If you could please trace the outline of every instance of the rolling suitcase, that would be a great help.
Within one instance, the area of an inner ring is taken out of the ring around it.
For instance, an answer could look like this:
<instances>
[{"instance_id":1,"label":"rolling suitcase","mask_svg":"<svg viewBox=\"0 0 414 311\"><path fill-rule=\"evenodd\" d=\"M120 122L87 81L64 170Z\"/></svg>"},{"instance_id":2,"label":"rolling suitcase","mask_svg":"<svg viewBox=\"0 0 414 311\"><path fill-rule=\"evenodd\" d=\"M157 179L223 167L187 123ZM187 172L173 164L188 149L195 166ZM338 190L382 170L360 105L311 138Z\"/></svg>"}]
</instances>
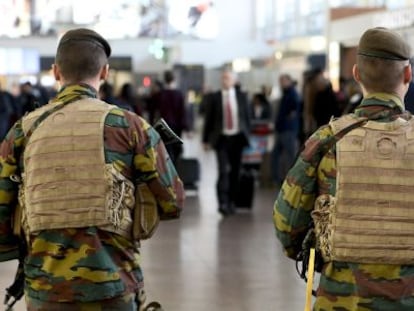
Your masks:
<instances>
[{"instance_id":1,"label":"rolling suitcase","mask_svg":"<svg viewBox=\"0 0 414 311\"><path fill-rule=\"evenodd\" d=\"M197 158L180 158L177 162L176 168L179 175L184 185L185 190L186 189L193 190L197 190L198 186L197 184L200 178L200 164Z\"/></svg>"},{"instance_id":2,"label":"rolling suitcase","mask_svg":"<svg viewBox=\"0 0 414 311\"><path fill-rule=\"evenodd\" d=\"M236 208L248 208L248 209L252 208L254 196L255 184L255 177L254 170L251 168L242 167L239 178L238 190L237 195L235 199L235 204Z\"/></svg>"}]
</instances>

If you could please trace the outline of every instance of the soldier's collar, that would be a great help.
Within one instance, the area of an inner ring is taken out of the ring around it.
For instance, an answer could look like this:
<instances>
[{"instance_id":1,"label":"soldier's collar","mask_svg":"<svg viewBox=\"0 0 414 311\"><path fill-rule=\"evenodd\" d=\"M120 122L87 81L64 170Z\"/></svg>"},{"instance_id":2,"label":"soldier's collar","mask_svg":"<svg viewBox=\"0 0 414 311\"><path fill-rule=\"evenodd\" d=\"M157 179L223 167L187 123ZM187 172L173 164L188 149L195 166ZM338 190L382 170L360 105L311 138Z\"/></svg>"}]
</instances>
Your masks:
<instances>
[{"instance_id":1,"label":"soldier's collar","mask_svg":"<svg viewBox=\"0 0 414 311\"><path fill-rule=\"evenodd\" d=\"M82 98L90 97L91 98L97 98L97 92L94 88L87 84L81 83L77 84L71 84L63 86L59 91L56 97L53 101L53 102L57 101L58 102L72 102Z\"/></svg>"},{"instance_id":2,"label":"soldier's collar","mask_svg":"<svg viewBox=\"0 0 414 311\"><path fill-rule=\"evenodd\" d=\"M397 95L389 93L383 93L380 92L376 93L368 94L368 95L364 97L364 102L367 103L372 101L370 100L378 100L384 103L387 103L387 106L398 106L399 109L400 107L401 112L405 112L405 107L403 102Z\"/></svg>"}]
</instances>

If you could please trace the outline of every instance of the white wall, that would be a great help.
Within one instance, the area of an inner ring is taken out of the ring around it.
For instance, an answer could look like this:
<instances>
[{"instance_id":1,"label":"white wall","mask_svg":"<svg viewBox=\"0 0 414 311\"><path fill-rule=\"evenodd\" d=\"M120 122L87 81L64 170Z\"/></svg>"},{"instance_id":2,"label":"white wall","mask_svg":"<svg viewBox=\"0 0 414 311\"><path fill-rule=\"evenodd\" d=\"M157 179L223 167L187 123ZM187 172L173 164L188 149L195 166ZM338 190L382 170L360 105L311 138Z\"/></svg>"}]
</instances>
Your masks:
<instances>
[{"instance_id":1,"label":"white wall","mask_svg":"<svg viewBox=\"0 0 414 311\"><path fill-rule=\"evenodd\" d=\"M255 40L255 0L222 0L214 2L219 15L220 31L219 35L215 40L207 41L200 41L187 39L171 40L166 40L166 45L173 48L173 58L172 62L184 64L203 64L208 68L222 65L223 63L228 62L237 57L250 57L254 58L265 57L272 53L272 48L260 40ZM148 52L148 48L152 41L149 39L129 39L127 40L110 40L114 56L131 56L133 60L133 67L135 72L146 72L151 71L155 72L163 70L171 65L154 59ZM57 44L57 38L36 38L14 39L0 38L0 46L4 48L10 47L29 48L34 48L38 50L41 56L53 56L55 52Z\"/></svg>"}]
</instances>

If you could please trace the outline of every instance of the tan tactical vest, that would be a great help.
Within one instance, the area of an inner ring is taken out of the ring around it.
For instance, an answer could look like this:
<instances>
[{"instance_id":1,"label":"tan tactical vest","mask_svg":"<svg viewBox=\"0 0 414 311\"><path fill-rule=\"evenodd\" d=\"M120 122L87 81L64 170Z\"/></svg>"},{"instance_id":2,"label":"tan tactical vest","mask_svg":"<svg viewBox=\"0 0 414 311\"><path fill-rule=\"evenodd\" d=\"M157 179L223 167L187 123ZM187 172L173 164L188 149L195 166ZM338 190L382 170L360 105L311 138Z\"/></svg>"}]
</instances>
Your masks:
<instances>
[{"instance_id":1,"label":"tan tactical vest","mask_svg":"<svg viewBox=\"0 0 414 311\"><path fill-rule=\"evenodd\" d=\"M367 263L410 264L414 264L414 119L406 120L400 118L392 122L384 123L369 121L363 126L353 130L343 137L337 144L337 186L336 199L326 194L317 199L313 216L315 220L315 227L319 240L319 245L326 261L334 260L339 261ZM339 122L330 122L334 133L339 131L352 121L350 117L342 117Z\"/></svg>"},{"instance_id":2,"label":"tan tactical vest","mask_svg":"<svg viewBox=\"0 0 414 311\"><path fill-rule=\"evenodd\" d=\"M105 164L103 128L105 119L112 106L95 99L83 99L67 105L47 117L34 131L29 139L24 152L24 165L25 169L20 194L20 203L23 207L23 227L27 233L35 233L44 229L77 228L91 226L97 226L105 230L117 233L130 239L132 226L131 211L135 203L134 190L134 185L122 175L110 164ZM26 133L43 112L51 108L49 104L23 118L23 129Z\"/></svg>"}]
</instances>

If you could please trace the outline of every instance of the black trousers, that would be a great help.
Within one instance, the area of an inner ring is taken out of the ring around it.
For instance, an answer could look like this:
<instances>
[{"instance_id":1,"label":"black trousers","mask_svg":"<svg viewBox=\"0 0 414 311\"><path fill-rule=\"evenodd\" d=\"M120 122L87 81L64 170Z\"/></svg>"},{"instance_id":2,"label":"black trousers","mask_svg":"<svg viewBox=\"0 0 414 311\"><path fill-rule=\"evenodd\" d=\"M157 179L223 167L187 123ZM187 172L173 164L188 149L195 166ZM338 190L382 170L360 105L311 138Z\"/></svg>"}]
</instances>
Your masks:
<instances>
[{"instance_id":1,"label":"black trousers","mask_svg":"<svg viewBox=\"0 0 414 311\"><path fill-rule=\"evenodd\" d=\"M224 135L221 136L215 149L216 153L218 170L218 177L216 187L217 195L219 206L225 209L230 209L235 200L237 194L239 174L240 172L242 152L246 142L245 137L241 134L228 136Z\"/></svg>"}]
</instances>

